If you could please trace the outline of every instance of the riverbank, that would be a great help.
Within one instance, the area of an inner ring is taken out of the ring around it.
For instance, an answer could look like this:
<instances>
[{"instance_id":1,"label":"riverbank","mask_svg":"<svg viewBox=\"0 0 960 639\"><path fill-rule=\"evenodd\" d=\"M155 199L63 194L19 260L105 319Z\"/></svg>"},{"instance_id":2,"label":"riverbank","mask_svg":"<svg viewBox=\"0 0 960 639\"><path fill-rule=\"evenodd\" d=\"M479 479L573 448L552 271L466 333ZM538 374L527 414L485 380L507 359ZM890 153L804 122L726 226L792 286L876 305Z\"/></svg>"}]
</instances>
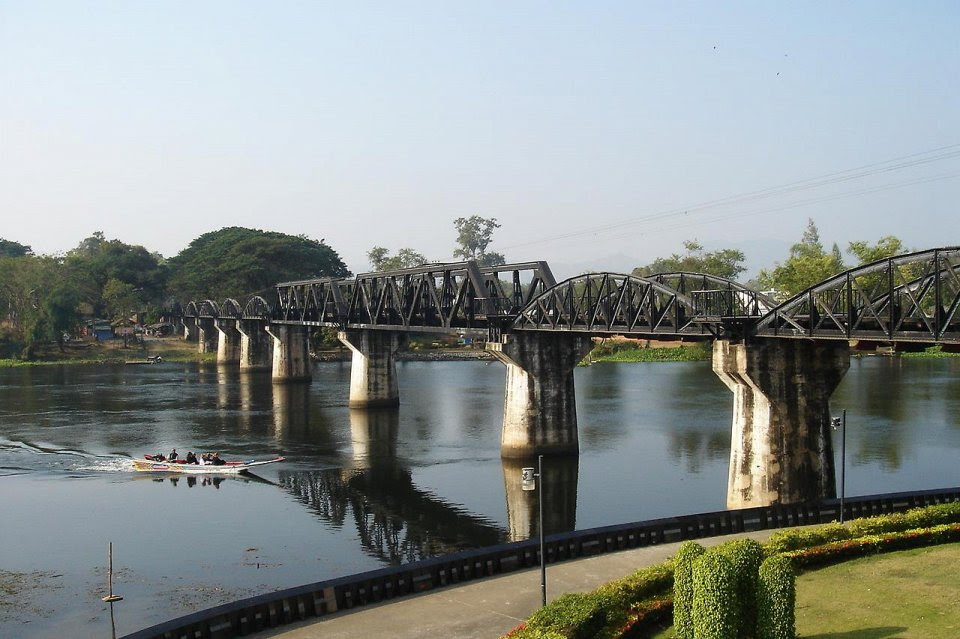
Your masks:
<instances>
[{"instance_id":1,"label":"riverbank","mask_svg":"<svg viewBox=\"0 0 960 639\"><path fill-rule=\"evenodd\" d=\"M14 359L0 359L0 368L73 364L122 364L130 362L146 362L150 358L160 357L163 361L209 363L216 362L216 353L198 353L196 344L176 337L160 338L145 337L143 341L124 346L121 340L105 342L82 341L68 342L61 352L56 345L48 345L38 350L36 359L29 361ZM579 365L584 366L602 362L629 363L710 361L712 354L711 342L654 342L613 338L601 340ZM400 351L396 357L397 361L491 361L495 359L490 352L477 348L429 348ZM862 351L852 350L851 357L951 358L960 356L960 352L945 351L939 344L916 352L899 352L891 350ZM319 362L350 361L352 352L345 348L317 351L311 354L312 359ZM657 347L651 344L665 344Z\"/></svg>"}]
</instances>

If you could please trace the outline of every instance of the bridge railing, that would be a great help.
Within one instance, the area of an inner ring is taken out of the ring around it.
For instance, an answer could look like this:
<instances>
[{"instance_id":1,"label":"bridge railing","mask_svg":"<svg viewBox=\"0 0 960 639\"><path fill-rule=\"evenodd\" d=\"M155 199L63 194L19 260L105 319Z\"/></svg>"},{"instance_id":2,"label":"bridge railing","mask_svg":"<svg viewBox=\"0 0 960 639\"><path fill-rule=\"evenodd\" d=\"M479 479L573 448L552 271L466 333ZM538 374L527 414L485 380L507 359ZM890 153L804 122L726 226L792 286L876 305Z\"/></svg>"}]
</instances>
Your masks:
<instances>
[{"instance_id":1,"label":"bridge railing","mask_svg":"<svg viewBox=\"0 0 960 639\"><path fill-rule=\"evenodd\" d=\"M539 544L536 538L524 541L462 552L282 590L230 603L175 619L127 635L121 639L229 639L268 629L454 584L539 566ZM840 502L834 499L816 503L771 506L680 516L551 535L546 538L544 548L547 563L551 563L651 545L752 531L832 522L840 518ZM843 511L847 519L904 511L916 507L960 501L959 488L953 488L846 498Z\"/></svg>"}]
</instances>

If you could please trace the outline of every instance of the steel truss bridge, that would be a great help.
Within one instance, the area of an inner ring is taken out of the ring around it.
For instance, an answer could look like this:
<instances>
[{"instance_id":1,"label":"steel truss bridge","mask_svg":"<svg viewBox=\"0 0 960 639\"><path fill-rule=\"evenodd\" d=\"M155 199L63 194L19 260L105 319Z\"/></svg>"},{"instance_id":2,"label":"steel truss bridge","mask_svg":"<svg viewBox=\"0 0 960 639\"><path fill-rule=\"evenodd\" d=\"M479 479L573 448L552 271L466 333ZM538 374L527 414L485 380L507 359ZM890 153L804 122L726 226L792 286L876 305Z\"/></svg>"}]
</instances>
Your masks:
<instances>
[{"instance_id":1,"label":"steel truss bridge","mask_svg":"<svg viewBox=\"0 0 960 639\"><path fill-rule=\"evenodd\" d=\"M645 277L612 273L591 273L556 282L546 262L540 261L485 267L473 261L424 265L416 268L363 274L350 278L322 278L276 284L273 303L257 295L243 304L236 300L191 302L179 314L186 318L227 320L258 320L266 323L350 329L461 333L498 338L502 333L526 331L584 333L597 336L620 335L649 339L697 339L765 337L800 339L960 344L960 247L946 247L904 254L845 271L781 303L736 282L702 273L663 273Z\"/></svg>"}]
</instances>

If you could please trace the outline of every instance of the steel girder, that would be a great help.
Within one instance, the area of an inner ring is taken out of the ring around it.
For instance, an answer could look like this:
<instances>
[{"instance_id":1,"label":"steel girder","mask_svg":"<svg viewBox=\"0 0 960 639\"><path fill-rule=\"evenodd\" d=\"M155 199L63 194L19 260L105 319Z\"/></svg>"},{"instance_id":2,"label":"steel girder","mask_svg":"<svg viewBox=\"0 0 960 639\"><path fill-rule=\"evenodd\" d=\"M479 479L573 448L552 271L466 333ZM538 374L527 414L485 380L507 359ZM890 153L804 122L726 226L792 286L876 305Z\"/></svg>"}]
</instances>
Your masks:
<instances>
[{"instance_id":1,"label":"steel girder","mask_svg":"<svg viewBox=\"0 0 960 639\"><path fill-rule=\"evenodd\" d=\"M341 278L322 278L318 279L281 283L276 285L277 301L272 313L272 320L278 323L282 323L333 327L340 326L346 313L354 284L352 280Z\"/></svg>"},{"instance_id":2,"label":"steel girder","mask_svg":"<svg viewBox=\"0 0 960 639\"><path fill-rule=\"evenodd\" d=\"M885 259L846 271L806 290L775 308L756 323L752 332L761 336L847 340L854 339L885 341L960 343L960 247L947 247L917 252Z\"/></svg>"},{"instance_id":3,"label":"steel girder","mask_svg":"<svg viewBox=\"0 0 960 639\"><path fill-rule=\"evenodd\" d=\"M696 310L697 321L709 323L735 320L748 320L752 318L759 318L777 306L776 302L771 298L732 280L708 274L692 272L669 272L650 275L645 278L659 283L691 299Z\"/></svg>"},{"instance_id":4,"label":"steel girder","mask_svg":"<svg viewBox=\"0 0 960 639\"><path fill-rule=\"evenodd\" d=\"M713 335L706 327L696 322L697 310L689 297L660 282L648 278L612 273L593 273L565 280L533 299L520 313L511 329L525 331L564 331L590 333L596 335L627 335L653 338Z\"/></svg>"},{"instance_id":5,"label":"steel girder","mask_svg":"<svg viewBox=\"0 0 960 639\"><path fill-rule=\"evenodd\" d=\"M402 329L464 329L485 328L484 318L489 308L488 300L483 293L486 289L485 280L476 261L434 264L394 271L362 274L357 276L344 325L354 328Z\"/></svg>"}]
</instances>

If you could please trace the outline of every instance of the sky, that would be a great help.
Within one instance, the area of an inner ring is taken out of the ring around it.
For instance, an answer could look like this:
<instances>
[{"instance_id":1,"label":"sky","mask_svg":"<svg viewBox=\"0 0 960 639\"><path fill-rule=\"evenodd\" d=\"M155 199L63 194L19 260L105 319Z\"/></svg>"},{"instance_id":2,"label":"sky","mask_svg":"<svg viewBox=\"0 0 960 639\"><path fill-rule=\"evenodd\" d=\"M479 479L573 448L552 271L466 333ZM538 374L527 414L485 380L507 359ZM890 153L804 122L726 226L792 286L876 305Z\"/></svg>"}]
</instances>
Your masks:
<instances>
[{"instance_id":1,"label":"sky","mask_svg":"<svg viewBox=\"0 0 960 639\"><path fill-rule=\"evenodd\" d=\"M709 250L736 248L744 251L749 274L783 260L812 218L826 246L895 235L915 250L960 244L960 8L956 0L896 2L581 2L565 1L403 2L86 1L0 0L0 235L46 255L66 252L95 231L173 257L199 235L231 225L323 238L355 273L370 270L366 254L370 247L413 248L433 260L450 260L455 246L454 218L495 217L500 224L489 247L512 261L547 260L559 278L593 270L621 272L683 250L684 240L697 240Z\"/></svg>"}]
</instances>

